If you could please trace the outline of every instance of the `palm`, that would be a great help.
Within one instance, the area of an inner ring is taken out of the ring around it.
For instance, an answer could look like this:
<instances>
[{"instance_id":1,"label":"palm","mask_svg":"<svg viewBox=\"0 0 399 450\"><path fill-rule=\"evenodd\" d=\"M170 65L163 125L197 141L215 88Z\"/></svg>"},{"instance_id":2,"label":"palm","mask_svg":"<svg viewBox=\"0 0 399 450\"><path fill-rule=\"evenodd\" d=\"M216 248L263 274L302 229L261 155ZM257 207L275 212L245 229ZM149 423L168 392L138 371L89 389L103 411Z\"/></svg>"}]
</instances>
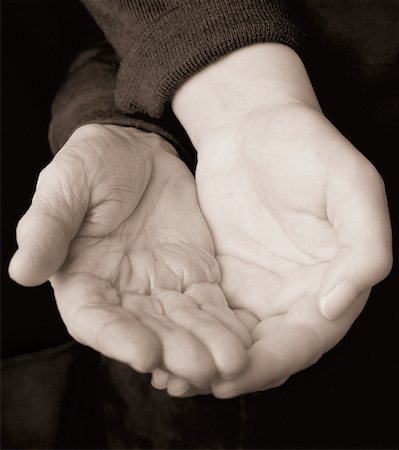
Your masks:
<instances>
[{"instance_id":1,"label":"palm","mask_svg":"<svg viewBox=\"0 0 399 450\"><path fill-rule=\"evenodd\" d=\"M326 193L321 187L326 186L328 156L315 144L306 153L297 149L298 130L291 129L297 138L291 142L281 141L262 124L262 133L258 133L252 121L251 132L251 144L246 144L247 137L243 135L240 148L225 146L230 158L219 157L223 167L217 165L214 154L201 154L196 176L201 207L213 234L217 255L223 271L223 287L232 306L249 308L259 319L287 312L294 302L305 295L317 293L326 266L338 249L337 235L327 217L326 204ZM240 133L245 134L245 123L240 128Z\"/></svg>"},{"instance_id":2,"label":"palm","mask_svg":"<svg viewBox=\"0 0 399 450\"><path fill-rule=\"evenodd\" d=\"M198 207L194 179L169 145L157 136L115 126L92 126L77 131L64 149L58 154L38 185L38 190L31 209L24 220L25 228L31 229L36 218L35 207L50 206L45 200L49 188L59 210L49 215L58 217L54 224L63 223L64 236L73 235L64 263L51 279L60 312L71 334L78 340L110 356L130 364L138 370L151 371L158 365L198 385L207 384L216 374L231 375L241 371L246 361L245 346L249 346L250 338L247 331L230 310L218 283L220 276L209 231Z\"/></svg>"},{"instance_id":3,"label":"palm","mask_svg":"<svg viewBox=\"0 0 399 450\"><path fill-rule=\"evenodd\" d=\"M334 191L334 198L330 199L330 188L340 164L356 166L364 164L349 147L350 143L337 141L337 133L319 112L301 107L292 107L271 116L266 113L241 119L206 136L200 147L196 179L200 206L211 230L222 275L221 285L231 307L244 310L252 314L253 337L256 342L252 349L254 364L267 365L267 354L270 362L262 383L261 376L253 385L242 388L252 390L265 388L314 362L343 336L363 306L368 294L364 294L343 318L332 323L325 319L317 311L317 295L328 267L332 265L339 250L346 245L338 227L331 218L335 213L333 209L342 196L347 195L345 180Z\"/></svg>"}]
</instances>

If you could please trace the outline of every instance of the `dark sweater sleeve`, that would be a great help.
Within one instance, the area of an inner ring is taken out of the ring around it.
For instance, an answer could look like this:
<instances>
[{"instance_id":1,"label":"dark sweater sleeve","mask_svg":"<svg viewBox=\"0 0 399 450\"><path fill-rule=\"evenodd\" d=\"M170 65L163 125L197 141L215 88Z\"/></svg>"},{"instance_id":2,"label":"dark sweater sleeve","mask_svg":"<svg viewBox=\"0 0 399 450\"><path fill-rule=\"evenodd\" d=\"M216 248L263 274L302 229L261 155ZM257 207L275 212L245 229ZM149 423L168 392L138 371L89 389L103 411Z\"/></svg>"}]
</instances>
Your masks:
<instances>
[{"instance_id":1,"label":"dark sweater sleeve","mask_svg":"<svg viewBox=\"0 0 399 450\"><path fill-rule=\"evenodd\" d=\"M119 63L115 53L111 46L104 42L84 51L76 59L69 70L64 82L53 101L51 114L52 116L49 128L49 141L52 152L56 153L65 143L73 132L80 126L91 123L130 126L150 132L155 132L165 138L178 148L177 142L167 130L157 120L149 118L132 108L129 114L121 112L115 105L114 94L116 79Z\"/></svg>"},{"instance_id":2,"label":"dark sweater sleeve","mask_svg":"<svg viewBox=\"0 0 399 450\"><path fill-rule=\"evenodd\" d=\"M115 92L116 105L123 111L128 112L140 111L154 118L162 118L176 90L195 73L221 57L237 49L259 42L280 42L298 50L300 33L289 17L283 0L148 0L144 1L132 0L82 0L116 51L121 61Z\"/></svg>"}]
</instances>

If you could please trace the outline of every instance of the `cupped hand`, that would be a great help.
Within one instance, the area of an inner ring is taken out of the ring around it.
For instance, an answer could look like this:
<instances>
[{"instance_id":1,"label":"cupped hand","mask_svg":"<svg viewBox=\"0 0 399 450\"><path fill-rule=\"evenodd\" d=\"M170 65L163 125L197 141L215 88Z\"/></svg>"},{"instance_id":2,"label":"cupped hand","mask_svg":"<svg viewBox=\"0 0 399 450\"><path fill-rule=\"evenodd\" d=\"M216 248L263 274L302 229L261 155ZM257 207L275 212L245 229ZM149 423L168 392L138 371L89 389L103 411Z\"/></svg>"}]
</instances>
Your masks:
<instances>
[{"instance_id":1,"label":"cupped hand","mask_svg":"<svg viewBox=\"0 0 399 450\"><path fill-rule=\"evenodd\" d=\"M196 180L200 206L212 234L222 275L221 286L232 308L246 311L254 342L249 351L250 363L246 371L231 381L220 380L213 383L213 392L218 398L232 397L243 393L266 389L282 383L292 374L311 365L342 338L363 308L372 287L386 276L391 266L390 222L383 183L375 168L331 124L319 109L294 100L277 106L260 108L207 133L197 147L198 157Z\"/></svg>"},{"instance_id":2,"label":"cupped hand","mask_svg":"<svg viewBox=\"0 0 399 450\"><path fill-rule=\"evenodd\" d=\"M372 287L386 276L392 266L391 232L386 198L382 181L376 170L328 121L322 113L305 68L298 54L288 46L277 43L260 43L236 50L197 73L184 83L174 95L172 108L198 151L196 180L200 206L212 234L222 275L221 286L230 304L251 331L254 343L249 350L250 363L247 370L232 381L216 380L212 385L213 393L219 397L232 397L243 393L266 389L280 384L292 374L310 365L342 338L364 306Z\"/></svg>"},{"instance_id":3,"label":"cupped hand","mask_svg":"<svg viewBox=\"0 0 399 450\"><path fill-rule=\"evenodd\" d=\"M61 315L71 335L78 341L144 372L170 373L196 386L208 385L216 375L228 378L236 375L248 364L245 349L251 344L249 333L230 309L219 286L220 274L210 233L198 207L194 179L168 143L156 135L112 125L86 125L77 129L40 176L31 206L18 225L17 232L18 249L10 264L10 276L19 283L28 286L37 285L50 279ZM172 376L167 389L173 392L184 389L184 383L173 383Z\"/></svg>"}]
</instances>

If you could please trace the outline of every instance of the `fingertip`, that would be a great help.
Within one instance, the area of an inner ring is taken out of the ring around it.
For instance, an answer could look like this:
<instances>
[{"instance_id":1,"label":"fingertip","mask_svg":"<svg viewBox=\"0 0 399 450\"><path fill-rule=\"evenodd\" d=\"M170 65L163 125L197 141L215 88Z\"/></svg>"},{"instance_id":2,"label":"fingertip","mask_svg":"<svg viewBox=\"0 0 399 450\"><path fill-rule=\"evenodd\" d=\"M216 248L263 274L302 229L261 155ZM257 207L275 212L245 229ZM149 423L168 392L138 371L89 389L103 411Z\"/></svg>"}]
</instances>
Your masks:
<instances>
[{"instance_id":1,"label":"fingertip","mask_svg":"<svg viewBox=\"0 0 399 450\"><path fill-rule=\"evenodd\" d=\"M169 373L161 369L157 368L155 368L152 373L151 383L154 388L157 389L161 390L166 389L170 375Z\"/></svg>"},{"instance_id":2,"label":"fingertip","mask_svg":"<svg viewBox=\"0 0 399 450\"><path fill-rule=\"evenodd\" d=\"M162 349L161 344L157 337L150 332L143 339L142 345L139 349L137 345L133 345L133 352L132 359L130 364L132 368L141 373L150 373L154 371L162 362Z\"/></svg>"},{"instance_id":3,"label":"fingertip","mask_svg":"<svg viewBox=\"0 0 399 450\"><path fill-rule=\"evenodd\" d=\"M358 292L352 282L346 281L341 281L320 298L319 303L319 310L324 317L329 320L334 320L338 318L348 309L358 296Z\"/></svg>"},{"instance_id":4,"label":"fingertip","mask_svg":"<svg viewBox=\"0 0 399 450\"><path fill-rule=\"evenodd\" d=\"M176 374L180 377L189 380L192 384L200 389L209 385L211 381L217 376L217 370L212 357L204 345L186 330L182 329L176 329L163 340L163 356L165 367L171 372Z\"/></svg>"},{"instance_id":5,"label":"fingertip","mask_svg":"<svg viewBox=\"0 0 399 450\"><path fill-rule=\"evenodd\" d=\"M243 377L238 377L234 380L225 380L221 378L216 378L211 384L211 389L212 393L216 398L221 399L228 399L233 398L243 393L244 389Z\"/></svg>"},{"instance_id":6,"label":"fingertip","mask_svg":"<svg viewBox=\"0 0 399 450\"><path fill-rule=\"evenodd\" d=\"M14 281L20 285L27 287L32 287L40 285L48 281L49 277L47 274L42 273L38 271L38 268L33 266L30 255L20 249L18 249L12 258L9 264L8 271L10 278Z\"/></svg>"},{"instance_id":7,"label":"fingertip","mask_svg":"<svg viewBox=\"0 0 399 450\"><path fill-rule=\"evenodd\" d=\"M170 396L178 397L183 396L189 391L190 387L190 383L186 380L179 377L175 377L171 376L167 384L167 391Z\"/></svg>"},{"instance_id":8,"label":"fingertip","mask_svg":"<svg viewBox=\"0 0 399 450\"><path fill-rule=\"evenodd\" d=\"M234 355L230 355L230 358L224 362L224 366L219 368L219 372L221 377L225 380L230 380L234 379L239 375L246 369L248 368L249 364L249 357L246 351L243 348L236 351Z\"/></svg>"},{"instance_id":9,"label":"fingertip","mask_svg":"<svg viewBox=\"0 0 399 450\"><path fill-rule=\"evenodd\" d=\"M151 373L155 366L159 365L159 359L154 357L146 360L135 361L130 364L133 369L138 372L144 374Z\"/></svg>"},{"instance_id":10,"label":"fingertip","mask_svg":"<svg viewBox=\"0 0 399 450\"><path fill-rule=\"evenodd\" d=\"M284 377L278 380L273 383L270 384L269 388L272 389L277 388L281 386L287 382L287 380L291 377L287 376L289 377Z\"/></svg>"},{"instance_id":11,"label":"fingertip","mask_svg":"<svg viewBox=\"0 0 399 450\"><path fill-rule=\"evenodd\" d=\"M11 275L14 280L25 286L35 286L46 282L61 266L64 262L69 251L69 245L70 241L65 230L61 227L60 222L52 216L38 214L32 207L20 221L17 228L17 235L18 249L13 258L11 264Z\"/></svg>"},{"instance_id":12,"label":"fingertip","mask_svg":"<svg viewBox=\"0 0 399 450\"><path fill-rule=\"evenodd\" d=\"M239 393L235 387L230 383L226 382L221 382L219 381L212 384L212 392L215 398L222 400L230 399L235 397L239 395Z\"/></svg>"}]
</instances>

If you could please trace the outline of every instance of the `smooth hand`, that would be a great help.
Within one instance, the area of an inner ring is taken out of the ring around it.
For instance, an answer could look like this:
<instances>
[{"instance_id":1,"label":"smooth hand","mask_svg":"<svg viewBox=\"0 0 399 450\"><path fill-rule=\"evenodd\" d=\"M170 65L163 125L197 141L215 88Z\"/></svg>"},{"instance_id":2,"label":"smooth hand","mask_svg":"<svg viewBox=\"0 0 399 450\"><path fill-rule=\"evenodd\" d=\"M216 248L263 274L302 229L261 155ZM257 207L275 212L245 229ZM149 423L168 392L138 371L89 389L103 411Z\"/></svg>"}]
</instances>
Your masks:
<instances>
[{"instance_id":1,"label":"smooth hand","mask_svg":"<svg viewBox=\"0 0 399 450\"><path fill-rule=\"evenodd\" d=\"M282 91L265 89L268 100L254 107L260 97L240 102L235 98L237 108L245 108L235 117L222 101L218 106L224 114L218 126L212 126L202 133L186 121L186 129L190 132L198 152L196 179L200 206L212 233L222 274L221 286L232 308L246 312L246 318L254 343L249 350L250 364L245 372L232 381L218 380L211 385L215 396L223 398L265 389L281 384L292 374L314 363L343 337L364 306L372 286L384 278L390 270L391 260L390 224L383 182L376 170L325 118L304 79L299 95L290 95L290 88ZM291 72L296 80L301 80L300 59L289 49L279 45L271 46L271 56L280 64L281 76L276 77L279 85L291 86L284 74ZM193 93L189 85L187 92L178 93L176 110L184 125L185 94ZM262 75L263 71L254 73L254 82L249 84L250 91ZM213 82L212 72L204 84L204 89ZM251 64L251 56L242 65L248 69ZM255 54L252 60L256 61L263 55ZM235 73L233 60L229 73Z\"/></svg>"},{"instance_id":2,"label":"smooth hand","mask_svg":"<svg viewBox=\"0 0 399 450\"><path fill-rule=\"evenodd\" d=\"M362 309L373 285L386 276L390 263L389 223L383 185L375 169L325 118L321 112L304 105L294 103L272 111L259 111L209 135L200 149L196 178L201 208L212 232L222 273L221 285L231 307L248 310L257 318L251 333L255 342L250 351L250 367L242 376L231 382L220 381L213 386L217 396L225 396L271 387L314 362L341 339Z\"/></svg>"},{"instance_id":3,"label":"smooth hand","mask_svg":"<svg viewBox=\"0 0 399 450\"><path fill-rule=\"evenodd\" d=\"M40 284L50 278L61 315L71 335L77 340L108 356L129 364L138 371L153 372L153 384L161 383L173 394L185 391L188 383L197 386L207 386L215 376L232 378L248 364L245 349L251 344L249 333L231 311L219 286L220 274L210 234L198 206L194 179L170 145L156 135L112 125L86 125L75 131L67 143L40 175L31 207L19 223L17 230L18 249L10 264L10 276L21 284L28 286Z\"/></svg>"}]
</instances>

